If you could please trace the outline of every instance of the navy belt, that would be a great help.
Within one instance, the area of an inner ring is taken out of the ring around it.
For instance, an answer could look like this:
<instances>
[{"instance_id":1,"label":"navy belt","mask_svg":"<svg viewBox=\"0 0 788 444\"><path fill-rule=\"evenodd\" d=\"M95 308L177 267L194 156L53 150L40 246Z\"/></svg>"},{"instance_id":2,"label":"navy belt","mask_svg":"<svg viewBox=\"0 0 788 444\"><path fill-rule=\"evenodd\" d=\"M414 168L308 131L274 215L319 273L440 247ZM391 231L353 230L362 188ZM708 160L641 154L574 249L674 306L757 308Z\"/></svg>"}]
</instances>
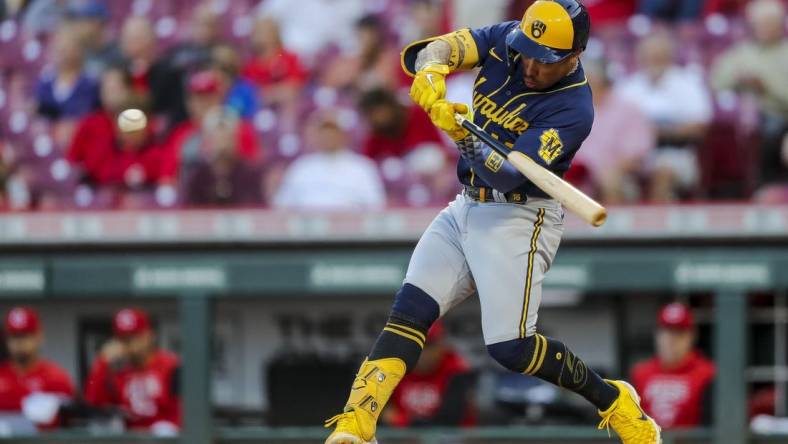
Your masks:
<instances>
[{"instance_id":1,"label":"navy belt","mask_svg":"<svg viewBox=\"0 0 788 444\"><path fill-rule=\"evenodd\" d=\"M488 187L478 187L465 185L463 194L471 199L482 203L487 202L514 203L521 204L527 202L527 195L518 192L502 193Z\"/></svg>"}]
</instances>

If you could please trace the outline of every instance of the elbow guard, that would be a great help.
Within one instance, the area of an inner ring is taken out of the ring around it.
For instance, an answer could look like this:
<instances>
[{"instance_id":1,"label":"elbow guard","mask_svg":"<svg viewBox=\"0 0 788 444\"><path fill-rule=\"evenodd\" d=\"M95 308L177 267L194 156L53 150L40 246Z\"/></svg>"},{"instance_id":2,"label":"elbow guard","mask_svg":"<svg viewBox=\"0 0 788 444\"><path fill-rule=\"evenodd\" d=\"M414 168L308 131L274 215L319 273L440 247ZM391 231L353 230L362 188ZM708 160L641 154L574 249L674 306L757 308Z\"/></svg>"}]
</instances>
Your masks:
<instances>
[{"instance_id":1,"label":"elbow guard","mask_svg":"<svg viewBox=\"0 0 788 444\"><path fill-rule=\"evenodd\" d=\"M430 43L437 40L443 41L450 45L451 49L451 53L448 65L451 72L460 69L469 69L475 67L479 61L479 55L476 43L469 29L462 29L450 33L414 42L406 46L401 53L401 62L402 68L409 76L415 76L416 71L415 66L418 53Z\"/></svg>"}]
</instances>

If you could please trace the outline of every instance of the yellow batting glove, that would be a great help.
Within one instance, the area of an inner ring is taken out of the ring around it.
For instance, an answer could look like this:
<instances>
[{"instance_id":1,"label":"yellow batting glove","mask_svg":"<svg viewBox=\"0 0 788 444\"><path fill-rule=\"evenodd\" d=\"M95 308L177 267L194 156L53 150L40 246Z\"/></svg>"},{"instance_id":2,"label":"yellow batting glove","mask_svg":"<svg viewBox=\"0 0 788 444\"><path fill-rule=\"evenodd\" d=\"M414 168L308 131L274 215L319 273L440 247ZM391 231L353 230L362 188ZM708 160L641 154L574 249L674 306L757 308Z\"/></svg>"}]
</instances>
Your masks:
<instances>
[{"instance_id":1,"label":"yellow batting glove","mask_svg":"<svg viewBox=\"0 0 788 444\"><path fill-rule=\"evenodd\" d=\"M459 113L469 119L471 119L469 106L461 103L453 103L442 99L435 102L430 110L430 118L434 124L445 132L455 141L459 141L468 137L469 132L456 122L455 114Z\"/></svg>"},{"instance_id":2,"label":"yellow batting glove","mask_svg":"<svg viewBox=\"0 0 788 444\"><path fill-rule=\"evenodd\" d=\"M429 113L430 109L436 101L445 98L446 92L445 76L449 74L449 66L444 64L433 63L426 65L419 71L415 75L410 92L410 96L412 100Z\"/></svg>"}]
</instances>

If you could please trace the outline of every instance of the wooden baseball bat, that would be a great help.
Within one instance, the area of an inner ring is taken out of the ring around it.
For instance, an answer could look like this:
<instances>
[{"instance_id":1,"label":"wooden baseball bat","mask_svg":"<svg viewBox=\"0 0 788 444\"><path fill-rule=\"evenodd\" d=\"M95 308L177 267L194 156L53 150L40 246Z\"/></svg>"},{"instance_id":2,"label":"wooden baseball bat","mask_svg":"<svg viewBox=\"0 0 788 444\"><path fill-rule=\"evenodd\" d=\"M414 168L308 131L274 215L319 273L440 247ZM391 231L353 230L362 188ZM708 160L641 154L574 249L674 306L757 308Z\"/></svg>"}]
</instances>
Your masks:
<instances>
[{"instance_id":1,"label":"wooden baseball bat","mask_svg":"<svg viewBox=\"0 0 788 444\"><path fill-rule=\"evenodd\" d=\"M590 224L596 227L603 225L607 217L607 210L601 205L567 182L537 163L521 152L508 149L500 142L487 133L481 128L461 115L456 113L456 120L461 126L476 136L509 161L514 167L539 188Z\"/></svg>"}]
</instances>

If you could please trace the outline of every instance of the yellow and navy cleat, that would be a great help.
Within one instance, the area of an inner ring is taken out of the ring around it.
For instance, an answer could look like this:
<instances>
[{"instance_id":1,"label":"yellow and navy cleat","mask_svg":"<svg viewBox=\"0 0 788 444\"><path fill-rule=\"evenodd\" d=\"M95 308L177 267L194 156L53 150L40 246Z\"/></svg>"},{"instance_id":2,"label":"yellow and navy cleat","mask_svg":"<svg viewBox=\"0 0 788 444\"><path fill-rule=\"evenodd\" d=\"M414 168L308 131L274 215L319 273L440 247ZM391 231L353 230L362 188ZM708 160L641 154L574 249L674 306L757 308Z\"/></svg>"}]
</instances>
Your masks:
<instances>
[{"instance_id":1,"label":"yellow and navy cleat","mask_svg":"<svg viewBox=\"0 0 788 444\"><path fill-rule=\"evenodd\" d=\"M640 398L634 388L626 382L622 381L605 380L610 384L618 388L620 392L618 398L608 410L599 412L602 419L598 427L600 430L612 428L620 438L623 444L661 444L661 430L658 424L644 412L640 406Z\"/></svg>"},{"instance_id":2,"label":"yellow and navy cleat","mask_svg":"<svg viewBox=\"0 0 788 444\"><path fill-rule=\"evenodd\" d=\"M327 420L325 424L325 428L336 427L326 440L324 444L376 444L375 435L377 420L392 393L404 375L406 367L404 362L397 358L387 358L372 361L366 360L362 363L354 381L349 398L343 412Z\"/></svg>"},{"instance_id":3,"label":"yellow and navy cleat","mask_svg":"<svg viewBox=\"0 0 788 444\"><path fill-rule=\"evenodd\" d=\"M365 440L362 436L361 428L357 420L357 416L355 411L350 411L335 416L326 421L325 427L335 426L334 430L324 443L329 444L377 444L377 441L373 435L370 440Z\"/></svg>"}]
</instances>

